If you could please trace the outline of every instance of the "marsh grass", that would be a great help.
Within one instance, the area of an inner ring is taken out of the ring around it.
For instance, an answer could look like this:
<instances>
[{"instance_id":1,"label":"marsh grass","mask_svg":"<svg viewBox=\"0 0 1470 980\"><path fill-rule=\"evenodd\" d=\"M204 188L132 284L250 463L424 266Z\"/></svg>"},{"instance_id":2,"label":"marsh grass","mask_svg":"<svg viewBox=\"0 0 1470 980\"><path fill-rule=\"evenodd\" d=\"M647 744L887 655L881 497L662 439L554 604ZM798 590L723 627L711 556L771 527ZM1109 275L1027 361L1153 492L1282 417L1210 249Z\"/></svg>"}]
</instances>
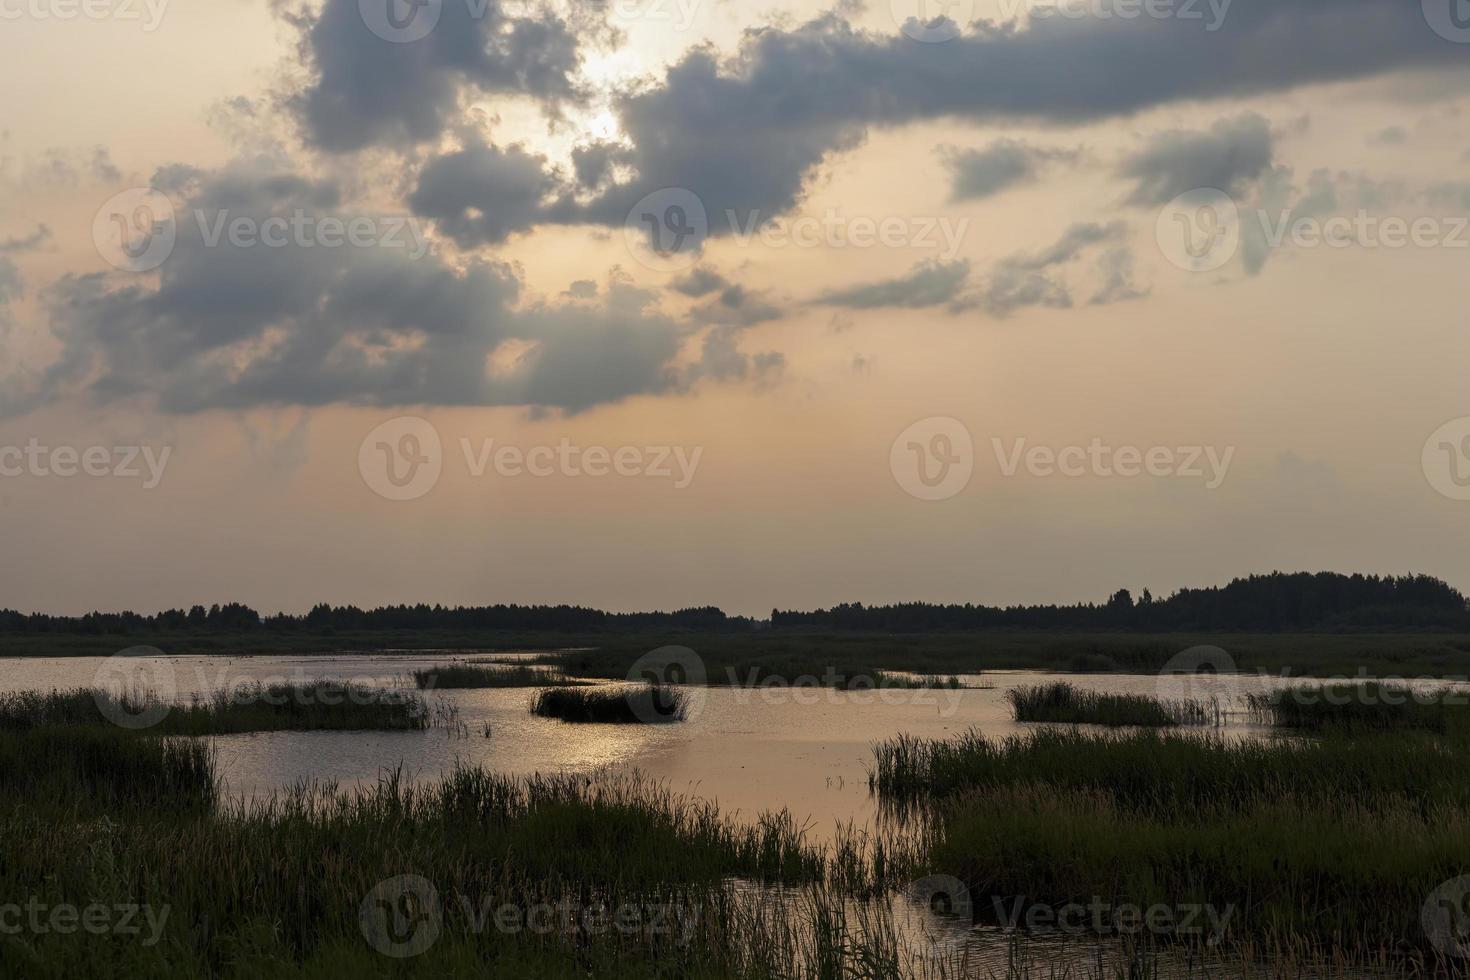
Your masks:
<instances>
[{"instance_id":1,"label":"marsh grass","mask_svg":"<svg viewBox=\"0 0 1470 980\"><path fill-rule=\"evenodd\" d=\"M158 809L180 812L207 809L218 799L214 754L206 744L188 739L136 739L122 729L45 727L0 734L0 799L7 804L66 819L61 815L115 815Z\"/></svg>"},{"instance_id":2,"label":"marsh grass","mask_svg":"<svg viewBox=\"0 0 1470 980\"><path fill-rule=\"evenodd\" d=\"M137 731L158 735L211 735L280 730L422 730L431 726L442 711L432 710L416 692L381 688L331 680L320 680L305 683L247 684L168 706L160 721ZM0 694L0 731L24 731L44 726L114 726L104 706L133 717L164 704L154 694L133 692L114 693L99 689L79 688L61 691Z\"/></svg>"},{"instance_id":3,"label":"marsh grass","mask_svg":"<svg viewBox=\"0 0 1470 980\"><path fill-rule=\"evenodd\" d=\"M688 708L688 694L674 687L663 684L619 689L546 688L536 692L529 709L534 715L575 723L656 724L684 722Z\"/></svg>"},{"instance_id":4,"label":"marsh grass","mask_svg":"<svg viewBox=\"0 0 1470 980\"><path fill-rule=\"evenodd\" d=\"M413 671L412 677L418 689L461 689L520 688L586 685L587 681L559 677L553 672L521 665L494 666L468 663L453 663Z\"/></svg>"},{"instance_id":5,"label":"marsh grass","mask_svg":"<svg viewBox=\"0 0 1470 980\"><path fill-rule=\"evenodd\" d=\"M406 976L394 961L367 948L358 918L365 899L379 882L408 873L431 881L440 896L443 936L410 975L483 976L787 976L789 966L825 947L845 956L867 957L849 928L816 943L809 918L835 905L835 881L875 881L874 871L847 863L867 859L868 842L854 839L839 851L807 843L804 829L785 811L736 822L707 802L674 795L660 784L636 775L506 777L476 768L459 768L435 782L411 786L395 771L364 790L303 786L265 799L217 802L212 808L180 807L163 795L146 814L121 808L110 820L78 820L74 804L55 796L31 801L11 791L33 787L13 774L1 785L0 834L6 842L0 891L48 902L145 903L170 910L163 942L148 946L127 935L0 935L0 975L33 977ZM623 905L658 910L679 928L674 934L593 932L565 926L561 906L607 913ZM486 922L486 911L508 905L521 910L544 904L558 909L549 932L505 932ZM72 729L50 747L95 769L84 741L104 739L100 730ZM112 753L159 753L173 742L105 734ZM766 902L771 886L816 889L811 905ZM159 781L156 764L145 772L133 766L120 783L142 788ZM16 751L38 748L39 730L0 737ZM43 778L42 757L32 752L31 776ZM64 773L72 768L53 754L45 763Z\"/></svg>"},{"instance_id":6,"label":"marsh grass","mask_svg":"<svg viewBox=\"0 0 1470 980\"><path fill-rule=\"evenodd\" d=\"M1248 714L1254 721L1275 726L1315 732L1338 730L1349 733L1369 733L1412 730L1446 733L1452 721L1470 717L1465 693L1444 688L1417 690L1402 684L1370 682L1295 686L1247 697Z\"/></svg>"},{"instance_id":7,"label":"marsh grass","mask_svg":"<svg viewBox=\"0 0 1470 980\"><path fill-rule=\"evenodd\" d=\"M1082 690L1067 682L1015 688L1007 692L1006 699L1011 707L1014 719L1023 722L1050 722L1112 726L1167 727L1183 725L1220 725L1221 717L1218 703L1184 699L1166 700L1144 695L1107 693Z\"/></svg>"},{"instance_id":8,"label":"marsh grass","mask_svg":"<svg viewBox=\"0 0 1470 980\"><path fill-rule=\"evenodd\" d=\"M920 850L929 872L953 875L969 883L977 910L998 900L1055 906L1094 895L1114 904L1205 904L1236 909L1228 939L1262 945L1340 951L1345 957L1426 957L1434 955L1418 916L1433 888L1470 868L1470 765L1462 743L1417 732L1270 742L1156 731L1100 733L1076 729L1051 729L995 740L974 732L943 742L901 737L879 745L870 784L923 841Z\"/></svg>"}]
</instances>

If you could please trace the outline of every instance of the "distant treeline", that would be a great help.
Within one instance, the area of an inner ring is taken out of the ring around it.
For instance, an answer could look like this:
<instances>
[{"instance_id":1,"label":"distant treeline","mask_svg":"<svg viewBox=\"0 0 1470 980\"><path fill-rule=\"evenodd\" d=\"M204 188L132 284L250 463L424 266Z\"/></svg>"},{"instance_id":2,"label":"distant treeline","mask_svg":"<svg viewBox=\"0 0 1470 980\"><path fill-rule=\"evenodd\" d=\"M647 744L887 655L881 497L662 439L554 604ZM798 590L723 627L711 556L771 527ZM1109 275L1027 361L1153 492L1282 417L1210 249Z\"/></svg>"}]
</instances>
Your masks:
<instances>
[{"instance_id":1,"label":"distant treeline","mask_svg":"<svg viewBox=\"0 0 1470 980\"><path fill-rule=\"evenodd\" d=\"M243 603L169 610L153 615L93 612L77 618L0 610L0 633L53 633L88 634L271 631L412 631L417 630L546 632L570 633L751 630L756 621L743 617L730 617L714 606L667 613L612 613L583 607L500 605L480 607L450 607L426 604L393 606L365 610L354 606L318 605L304 615L277 614L265 617Z\"/></svg>"},{"instance_id":2,"label":"distant treeline","mask_svg":"<svg viewBox=\"0 0 1470 980\"><path fill-rule=\"evenodd\" d=\"M0 610L0 634L84 634L233 633L259 630L285 632L495 631L586 634L599 633L743 632L766 628L808 631L858 631L904 633L997 629L1126 630L1159 632L1282 631L1317 629L1415 628L1470 629L1470 613L1465 596L1442 580L1422 575L1395 577L1280 572L1235 580L1223 587L1180 590L1160 600L1145 590L1136 600L1127 589L1117 591L1105 604L994 607L914 603L880 606L849 604L808 612L773 610L769 621L728 615L715 606L667 612L613 613L577 606L520 606L451 607L423 604L368 609L320 604L304 615L263 615L240 603L169 610L152 615L96 612L75 618Z\"/></svg>"},{"instance_id":3,"label":"distant treeline","mask_svg":"<svg viewBox=\"0 0 1470 980\"><path fill-rule=\"evenodd\" d=\"M1280 572L1234 580L1224 587L1180 590L1160 600L1145 590L1136 600L1127 589L1118 591L1104 604L997 607L916 603L885 606L843 605L813 612L772 612L772 627L901 632L954 631L985 629L1119 629L1166 632L1287 631L1319 628L1412 627L1470 628L1466 596L1439 579L1421 575L1396 577Z\"/></svg>"}]
</instances>

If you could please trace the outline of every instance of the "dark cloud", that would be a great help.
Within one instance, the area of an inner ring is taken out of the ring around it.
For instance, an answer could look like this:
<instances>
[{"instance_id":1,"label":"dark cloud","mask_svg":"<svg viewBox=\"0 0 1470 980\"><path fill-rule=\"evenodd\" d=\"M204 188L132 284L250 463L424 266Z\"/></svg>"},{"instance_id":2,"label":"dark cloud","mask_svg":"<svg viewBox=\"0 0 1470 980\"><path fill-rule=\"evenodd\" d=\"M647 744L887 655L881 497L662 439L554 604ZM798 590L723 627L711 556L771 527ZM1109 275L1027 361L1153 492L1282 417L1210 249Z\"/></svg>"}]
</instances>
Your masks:
<instances>
[{"instance_id":1,"label":"dark cloud","mask_svg":"<svg viewBox=\"0 0 1470 980\"><path fill-rule=\"evenodd\" d=\"M417 186L407 201L417 215L435 220L440 230L465 249L480 244L502 242L513 233L527 229L541 220L544 213L543 199L558 187L555 175L547 169L545 157L527 153L517 145L504 150L473 143L455 153L439 156L423 168Z\"/></svg>"},{"instance_id":2,"label":"dark cloud","mask_svg":"<svg viewBox=\"0 0 1470 980\"><path fill-rule=\"evenodd\" d=\"M354 151L372 145L409 145L435 139L456 119L463 90L488 94L525 94L551 105L579 98L574 79L581 61L576 33L565 22L543 9L525 17L508 14L500 0L444 0L436 26L423 38L405 43L387 41L368 28L356 0L328 0L318 14L302 13L292 17L301 31L301 52L314 73L307 87L287 98L312 144L332 152Z\"/></svg>"},{"instance_id":3,"label":"dark cloud","mask_svg":"<svg viewBox=\"0 0 1470 980\"><path fill-rule=\"evenodd\" d=\"M63 352L44 380L48 397L79 388L100 404L143 395L167 412L188 413L217 408L342 403L381 405L521 405L577 411L637 395L676 392L697 376L682 374L672 363L693 328L657 313L654 295L615 279L601 303L530 301L511 266L482 260L451 268L431 252L414 259L410 250L376 247L231 247L227 241L211 246L192 213L197 208L212 216L228 202L231 219L290 215L333 193L330 185L242 166L198 177L193 195L179 204L178 242L161 268L158 286L96 274L65 277L47 292L47 307ZM508 342L528 350L510 373L491 370L492 355Z\"/></svg>"},{"instance_id":4,"label":"dark cloud","mask_svg":"<svg viewBox=\"0 0 1470 980\"><path fill-rule=\"evenodd\" d=\"M17 253L29 251L37 248L51 237L50 227L43 223L38 225L35 231L27 234L8 238L0 239L0 253Z\"/></svg>"},{"instance_id":5,"label":"dark cloud","mask_svg":"<svg viewBox=\"0 0 1470 980\"><path fill-rule=\"evenodd\" d=\"M1232 119L1220 120L1207 131L1174 131L1156 134L1144 148L1124 161L1119 170L1119 175L1138 182L1128 203L1144 207L1164 204L1186 192L1211 187L1231 194L1270 170L1273 156L1273 140L1269 124L1259 114L1247 113Z\"/></svg>"},{"instance_id":6,"label":"dark cloud","mask_svg":"<svg viewBox=\"0 0 1470 980\"><path fill-rule=\"evenodd\" d=\"M976 290L955 303L958 310L976 305L995 318L1004 318L1026 307L1071 308L1074 304L1071 290L1058 268L1070 264L1093 246L1118 242L1127 234L1127 227L1120 221L1107 224L1085 223L1073 225L1053 244L1037 252L1021 252L998 261L988 272ZM1126 298L1136 289L1131 283L1131 259L1117 269L1103 269L1104 275L1113 277L1094 298L1094 302L1110 302Z\"/></svg>"},{"instance_id":7,"label":"dark cloud","mask_svg":"<svg viewBox=\"0 0 1470 980\"><path fill-rule=\"evenodd\" d=\"M697 323L716 324L740 327L750 326L779 319L784 315L781 309L761 295L748 290L744 286L731 284L723 287L715 298L694 308L690 313L690 319Z\"/></svg>"},{"instance_id":8,"label":"dark cloud","mask_svg":"<svg viewBox=\"0 0 1470 980\"><path fill-rule=\"evenodd\" d=\"M1015 268L1031 271L1041 270L1069 262L1092 245L1120 240L1127 233L1127 225L1116 220L1107 224L1085 223L1074 224L1051 246L1034 253L1018 253L1002 262Z\"/></svg>"},{"instance_id":9,"label":"dark cloud","mask_svg":"<svg viewBox=\"0 0 1470 980\"><path fill-rule=\"evenodd\" d=\"M699 196L709 214L711 235L724 235L789 211L801 200L808 177L825 158L861 144L870 128L943 118L1085 123L1179 101L1242 97L1314 83L1361 78L1401 69L1464 66L1464 51L1430 31L1417 5L1399 0L1280 0L1234 7L1217 31L1188 19L1032 18L1023 29L982 24L948 43L924 44L903 36L865 33L834 13L789 30L771 27L748 31L737 55L724 60L708 46L690 51L658 80L619 96L614 107L628 142L615 148L601 144L576 166L579 185L599 188L591 197L573 197L570 185L531 222L621 225L641 198L663 188L683 188ZM1188 174L1228 181L1248 172L1260 159L1259 125L1237 122L1244 130L1223 135L1257 139L1222 170L1190 165L1192 146L1162 146L1138 161L1139 201L1154 198ZM620 182L609 181L613 160L633 176Z\"/></svg>"},{"instance_id":10,"label":"dark cloud","mask_svg":"<svg viewBox=\"0 0 1470 980\"><path fill-rule=\"evenodd\" d=\"M705 296L729 285L728 281L719 273L706 267L697 267L685 275L677 278L671 283L671 288L684 295L696 298Z\"/></svg>"},{"instance_id":11,"label":"dark cloud","mask_svg":"<svg viewBox=\"0 0 1470 980\"><path fill-rule=\"evenodd\" d=\"M1104 282L1089 302L1100 304L1141 297L1146 294L1133 283L1133 253L1120 244L1129 230L1122 221L1105 224L1081 223L1069 227L1057 241L1038 251L1019 252L996 262L977 282L971 281L971 264L966 260L924 262L901 277L835 291L820 296L816 302L852 309L947 307L952 314L978 308L999 319L1025 307L1069 308L1074 305L1072 293L1058 267L1069 265L1095 246L1110 244L1115 246L1098 261L1098 272Z\"/></svg>"},{"instance_id":12,"label":"dark cloud","mask_svg":"<svg viewBox=\"0 0 1470 980\"><path fill-rule=\"evenodd\" d=\"M947 148L942 151L947 165L952 173L952 201L986 198L1014 186L1034 181L1045 166L1055 161L1074 160L1080 155L1077 151L1036 147L1020 140L1000 138L983 149L960 150L956 148Z\"/></svg>"},{"instance_id":13,"label":"dark cloud","mask_svg":"<svg viewBox=\"0 0 1470 980\"><path fill-rule=\"evenodd\" d=\"M820 304L854 309L899 308L920 308L945 305L955 301L965 286L970 273L970 262L962 259L951 262L930 261L919 264L906 274L897 278L829 292L818 298Z\"/></svg>"},{"instance_id":14,"label":"dark cloud","mask_svg":"<svg viewBox=\"0 0 1470 980\"><path fill-rule=\"evenodd\" d=\"M1105 251L1098 261L1097 270L1103 282L1089 300L1089 305L1103 305L1146 298L1150 291L1137 285L1134 279L1134 255L1130 249L1121 246Z\"/></svg>"},{"instance_id":15,"label":"dark cloud","mask_svg":"<svg viewBox=\"0 0 1470 980\"><path fill-rule=\"evenodd\" d=\"M717 325L707 333L701 346L701 356L690 372L691 378L707 378L718 381L735 381L753 379L759 382L769 381L784 369L785 357L778 352L767 351L749 355L737 349L741 325Z\"/></svg>"}]
</instances>

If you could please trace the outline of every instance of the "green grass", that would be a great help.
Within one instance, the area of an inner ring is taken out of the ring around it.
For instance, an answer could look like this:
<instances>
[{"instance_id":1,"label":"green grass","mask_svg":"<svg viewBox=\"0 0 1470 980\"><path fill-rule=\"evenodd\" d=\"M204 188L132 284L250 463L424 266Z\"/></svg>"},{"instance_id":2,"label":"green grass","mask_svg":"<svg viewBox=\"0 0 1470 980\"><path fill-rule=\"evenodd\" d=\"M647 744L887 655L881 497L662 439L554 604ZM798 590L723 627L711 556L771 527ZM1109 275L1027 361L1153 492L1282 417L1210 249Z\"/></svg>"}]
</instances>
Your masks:
<instances>
[{"instance_id":1,"label":"green grass","mask_svg":"<svg viewBox=\"0 0 1470 980\"><path fill-rule=\"evenodd\" d=\"M1232 939L1323 949L1361 956L1434 957L1418 917L1432 889L1470 869L1470 756L1463 741L1416 733L1269 742L1164 732L1095 733L1077 729L1050 729L994 740L975 732L939 742L902 737L878 745L871 785L889 807L919 829L925 868L969 882L977 909L990 910L996 901L1054 906L1099 897L1113 904L1206 904L1236 908Z\"/></svg>"},{"instance_id":2,"label":"green grass","mask_svg":"<svg viewBox=\"0 0 1470 980\"><path fill-rule=\"evenodd\" d=\"M616 690L589 690L577 688L549 688L538 691L533 698L530 709L532 714L574 723L654 724L682 722L687 717L688 695L674 687L663 685L647 685Z\"/></svg>"},{"instance_id":3,"label":"green grass","mask_svg":"<svg viewBox=\"0 0 1470 980\"><path fill-rule=\"evenodd\" d=\"M39 813L53 813L60 819L78 815L119 815L156 808L179 812L211 807L217 797L217 783L213 753L205 744L187 739L137 739L121 729L98 727L45 727L0 734L0 801Z\"/></svg>"},{"instance_id":4,"label":"green grass","mask_svg":"<svg viewBox=\"0 0 1470 980\"><path fill-rule=\"evenodd\" d=\"M330 977L483 976L772 977L815 974L819 961L874 958L889 935L842 914L841 881L873 882L879 864L867 842L854 836L833 848L811 844L788 812L736 823L707 802L681 797L640 776L574 776L515 778L463 767L437 781L413 787L392 773L374 787L346 792L303 788L255 802L223 802L164 794L173 740L131 738L99 728L0 734L0 894L47 904L140 903L167 912L157 943L117 934L0 932L0 975L22 977ZM377 883L406 874L423 876L441 895L442 937L423 958L398 962L367 948L359 912ZM609 912L620 907L647 910L679 931L661 932L647 919L627 936L614 931L566 931L561 908ZM503 932L481 916L507 905L523 912L540 904L556 910L550 933ZM145 796L129 800L109 799L104 788L126 786ZM35 795L36 781L76 793ZM109 820L77 805L84 799L109 810ZM208 765L189 770L212 785ZM773 892L754 884L812 891Z\"/></svg>"},{"instance_id":5,"label":"green grass","mask_svg":"<svg viewBox=\"0 0 1470 980\"><path fill-rule=\"evenodd\" d=\"M1367 733L1403 730L1447 731L1451 723L1470 717L1465 692L1440 689L1417 691L1405 685L1367 682L1288 687L1265 694L1248 695L1249 712L1257 719L1274 726L1316 732L1336 730L1352 733Z\"/></svg>"},{"instance_id":6,"label":"green grass","mask_svg":"<svg viewBox=\"0 0 1470 980\"><path fill-rule=\"evenodd\" d=\"M114 694L100 689L79 688L63 691L0 694L0 731L22 731L42 726L113 726L112 712L135 717L155 711L160 720L138 730L157 735L210 735L279 730L424 730L434 721L434 714L417 693L325 680L297 684L245 685L179 704L165 704L147 692Z\"/></svg>"},{"instance_id":7,"label":"green grass","mask_svg":"<svg viewBox=\"0 0 1470 980\"><path fill-rule=\"evenodd\" d=\"M537 669L525 666L493 666L455 663L415 670L412 675L417 687L424 690L445 689L516 688L555 686L575 686L588 682L561 678L545 669Z\"/></svg>"},{"instance_id":8,"label":"green grass","mask_svg":"<svg viewBox=\"0 0 1470 980\"><path fill-rule=\"evenodd\" d=\"M1125 726L1159 727L1220 724L1219 705L1192 700L1165 700L1143 695L1102 693L1082 690L1065 681L1050 684L1015 688L1007 692L1006 698L1016 721L1091 724L1116 727Z\"/></svg>"},{"instance_id":9,"label":"green grass","mask_svg":"<svg viewBox=\"0 0 1470 980\"><path fill-rule=\"evenodd\" d=\"M830 671L842 677L869 676L884 670L936 675L973 674L1002 669L1023 669L1069 673L1157 673L1182 651L1201 646L1222 647L1241 671L1316 677L1357 676L1360 670L1373 677L1470 676L1470 636L1449 633L1213 634L1077 633L1054 631L911 634L813 633L768 630L746 635L723 634L632 637L542 637L536 646L597 647L592 650L563 650L542 655L538 661L559 666L571 675L625 680L635 662L649 651L669 643L682 643L695 650L704 662L710 685L748 686L770 676L790 682L805 676L821 678Z\"/></svg>"},{"instance_id":10,"label":"green grass","mask_svg":"<svg viewBox=\"0 0 1470 980\"><path fill-rule=\"evenodd\" d=\"M175 633L118 635L48 634L0 636L0 656L109 656L123 646L152 645L171 655L214 654L324 653L419 650L482 652L494 650L543 650L548 662L570 664L580 676L625 679L633 663L646 652L673 642L693 647L708 665L711 684L736 684L753 669L791 680L808 674L821 677L828 666L848 674L886 670L949 675L1000 669L1028 669L1064 672L1157 673L1176 653L1207 644L1225 649L1239 669L1324 678L1357 676L1360 668L1373 677L1470 677L1470 635L1431 631L1304 633L1160 633L1036 631L978 631L958 633L892 634L766 630L743 633L687 633L633 634L439 630L260 632L244 633Z\"/></svg>"}]
</instances>

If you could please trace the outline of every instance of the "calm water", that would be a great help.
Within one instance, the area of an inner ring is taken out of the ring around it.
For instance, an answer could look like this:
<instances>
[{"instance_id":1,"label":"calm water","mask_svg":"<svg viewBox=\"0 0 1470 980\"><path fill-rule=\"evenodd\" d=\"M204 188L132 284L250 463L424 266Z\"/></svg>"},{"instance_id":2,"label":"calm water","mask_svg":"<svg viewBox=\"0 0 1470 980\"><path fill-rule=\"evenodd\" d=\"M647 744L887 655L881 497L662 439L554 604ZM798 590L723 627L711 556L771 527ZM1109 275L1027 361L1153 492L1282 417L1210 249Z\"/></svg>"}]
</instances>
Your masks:
<instances>
[{"instance_id":1,"label":"calm water","mask_svg":"<svg viewBox=\"0 0 1470 980\"><path fill-rule=\"evenodd\" d=\"M571 725L530 715L528 689L449 690L427 695L456 705L470 736L444 732L275 732L216 737L220 768L233 794L258 795L305 780L332 781L344 786L375 781L383 771L400 767L409 778L433 779L462 761L510 774L614 768L636 769L667 782L671 789L716 800L724 810L746 814L787 807L818 836L827 836L839 821L869 822L876 812L866 784L874 743L902 733L934 738L950 737L973 727L989 735L1015 734L1032 726L1012 722L1004 694L1015 686L1064 679L1083 688L1132 693L1217 697L1227 709L1239 706L1241 695L1285 682L1251 676L1225 675L1160 681L1156 676L1047 674L1032 672L993 672L961 677L964 682L994 689L847 692L809 687L778 689L698 688L689 721L667 726ZM411 686L411 670L455 659L446 653L335 656L171 657L149 662L171 680L180 699L256 680L352 679L381 686ZM44 690L94 685L105 658L0 658L0 690ZM1248 737L1264 734L1233 718L1225 729ZM488 722L492 737L480 734Z\"/></svg>"},{"instance_id":2,"label":"calm water","mask_svg":"<svg viewBox=\"0 0 1470 980\"><path fill-rule=\"evenodd\" d=\"M962 682L990 689L846 692L812 687L756 690L719 687L693 689L693 707L686 723L671 725L571 725L529 714L530 689L449 690L426 695L456 705L469 736L436 729L425 732L274 732L214 737L220 768L231 794L260 795L307 780L348 786L373 782L386 770L401 768L409 779L434 779L461 761L509 774L584 772L607 768L640 771L665 782L672 790L715 800L725 813L748 816L785 807L808 826L812 839L830 838L839 823L872 824L878 810L866 786L874 743L902 733L931 738L949 737L973 728L993 737L1017 734L1035 726L1013 723L1004 697L1011 688L1061 679L1090 690L1217 699L1224 710L1227 736L1272 737L1270 731L1248 724L1240 713L1244 695L1300 682L1246 675L1209 675L1185 678L998 671L961 677ZM419 653L364 655L158 658L147 662L155 677L165 677L181 700L255 681L353 680L380 686L411 687L411 670L464 658L465 654ZM939 955L966 949L972 969L1004 975L1010 939L999 929L966 930L955 921L929 915L912 901L894 900L899 929ZM0 658L0 692L105 685L104 658ZM1062 970L1092 965L1098 948L1093 942L1059 941L1032 934L1024 943L1028 953ZM1161 975L1178 973L1166 964Z\"/></svg>"}]
</instances>

